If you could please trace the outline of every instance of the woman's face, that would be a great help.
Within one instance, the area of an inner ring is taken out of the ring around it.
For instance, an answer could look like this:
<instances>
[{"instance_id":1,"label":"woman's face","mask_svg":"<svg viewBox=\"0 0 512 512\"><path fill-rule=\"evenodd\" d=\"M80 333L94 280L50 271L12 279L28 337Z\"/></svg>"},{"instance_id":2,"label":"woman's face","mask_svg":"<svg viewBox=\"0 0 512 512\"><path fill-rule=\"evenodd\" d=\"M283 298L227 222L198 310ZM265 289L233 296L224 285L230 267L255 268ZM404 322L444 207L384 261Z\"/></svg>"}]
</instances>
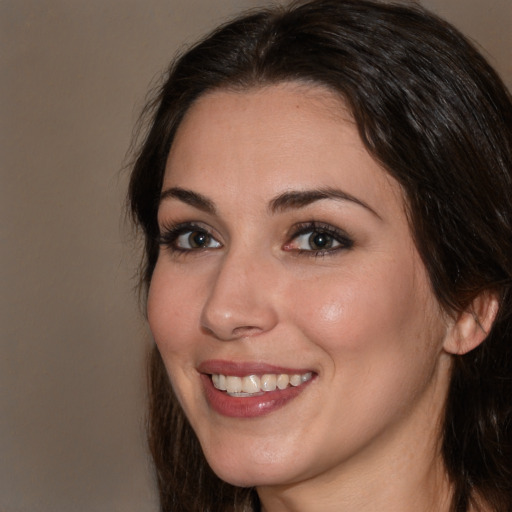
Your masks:
<instances>
[{"instance_id":1,"label":"woman's face","mask_svg":"<svg viewBox=\"0 0 512 512\"><path fill-rule=\"evenodd\" d=\"M442 349L447 327L411 237L400 187L368 154L358 136L356 126L336 95L320 87L289 83L241 92L218 91L202 96L189 111L178 130L167 164L158 214L162 245L150 287L148 307L149 323L178 398L215 473L232 484L262 486L295 483L317 478L329 479L346 471L420 454L422 444L434 443L449 378L449 359Z\"/></svg>"}]
</instances>

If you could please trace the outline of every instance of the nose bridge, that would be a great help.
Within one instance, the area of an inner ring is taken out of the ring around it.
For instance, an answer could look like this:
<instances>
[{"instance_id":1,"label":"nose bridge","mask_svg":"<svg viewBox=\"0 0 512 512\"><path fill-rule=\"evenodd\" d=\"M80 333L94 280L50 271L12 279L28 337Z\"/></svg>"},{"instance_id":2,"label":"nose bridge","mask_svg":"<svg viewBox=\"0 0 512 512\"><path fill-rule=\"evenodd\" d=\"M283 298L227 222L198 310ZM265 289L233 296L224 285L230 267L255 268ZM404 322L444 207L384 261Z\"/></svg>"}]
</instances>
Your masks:
<instances>
[{"instance_id":1,"label":"nose bridge","mask_svg":"<svg viewBox=\"0 0 512 512\"><path fill-rule=\"evenodd\" d=\"M277 313L272 298L272 287L268 285L272 280L272 266L265 256L247 248L232 248L225 255L217 271L212 280L203 309L201 319L202 327L219 339L226 340L232 340L247 336L253 336L272 329L277 321Z\"/></svg>"}]
</instances>

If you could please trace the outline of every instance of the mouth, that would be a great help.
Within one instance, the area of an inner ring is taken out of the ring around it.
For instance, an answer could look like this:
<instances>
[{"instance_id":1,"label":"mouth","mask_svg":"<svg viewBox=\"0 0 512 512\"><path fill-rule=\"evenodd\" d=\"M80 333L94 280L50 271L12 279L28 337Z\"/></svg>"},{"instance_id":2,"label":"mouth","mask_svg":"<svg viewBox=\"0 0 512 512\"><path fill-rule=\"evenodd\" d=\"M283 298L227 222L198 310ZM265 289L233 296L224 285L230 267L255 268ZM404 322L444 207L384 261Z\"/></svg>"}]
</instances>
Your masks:
<instances>
[{"instance_id":1,"label":"mouth","mask_svg":"<svg viewBox=\"0 0 512 512\"><path fill-rule=\"evenodd\" d=\"M286 373L268 373L260 376L255 374L242 376L215 374L210 375L214 389L221 391L232 397L246 397L261 396L267 393L278 390L282 391L290 387L297 387L311 380L313 376L312 372L288 374Z\"/></svg>"},{"instance_id":2,"label":"mouth","mask_svg":"<svg viewBox=\"0 0 512 512\"><path fill-rule=\"evenodd\" d=\"M283 407L300 395L316 378L317 374L311 370L293 370L265 364L239 363L220 361L208 361L199 366L199 370L206 399L212 409L223 416L242 418L253 418L266 415Z\"/></svg>"}]
</instances>

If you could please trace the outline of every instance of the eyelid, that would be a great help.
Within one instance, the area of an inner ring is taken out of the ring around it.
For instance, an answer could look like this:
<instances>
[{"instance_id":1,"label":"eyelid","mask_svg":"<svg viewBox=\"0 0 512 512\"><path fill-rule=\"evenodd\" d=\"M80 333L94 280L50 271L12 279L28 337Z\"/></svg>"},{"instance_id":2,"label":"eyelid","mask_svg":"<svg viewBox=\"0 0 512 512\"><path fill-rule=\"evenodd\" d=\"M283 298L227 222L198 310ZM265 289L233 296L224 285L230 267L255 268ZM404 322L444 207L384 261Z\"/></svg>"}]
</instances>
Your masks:
<instances>
[{"instance_id":1,"label":"eyelid","mask_svg":"<svg viewBox=\"0 0 512 512\"><path fill-rule=\"evenodd\" d=\"M328 249L321 249L317 250L313 249L309 250L290 248L284 250L293 251L301 254L303 253L311 255L324 255L330 253L334 253L340 250L345 250L351 248L354 244L353 238L345 231L332 225L332 224L316 221L309 221L295 224L290 231L284 249L292 243L297 238L308 233L320 232L328 234L330 236L340 244L335 247Z\"/></svg>"},{"instance_id":2,"label":"eyelid","mask_svg":"<svg viewBox=\"0 0 512 512\"><path fill-rule=\"evenodd\" d=\"M295 224L290 229L286 239L286 243L281 247L287 252L292 252L296 254L304 254L310 256L321 256L329 254L333 254L339 251L350 249L354 244L352 237L345 231L328 223L316 221L309 221ZM224 245L221 238L211 226L202 222L194 221L176 222L170 222L162 223L157 241L158 244L165 247L170 251L174 253L197 253L215 249L221 249ZM301 249L298 247L292 247L292 243L301 236L315 232L324 233L330 236L337 243L334 247L315 249ZM188 233L196 231L205 233L219 245L212 247L181 247L176 244L177 240Z\"/></svg>"},{"instance_id":3,"label":"eyelid","mask_svg":"<svg viewBox=\"0 0 512 512\"><path fill-rule=\"evenodd\" d=\"M192 221L172 223L167 222L161 224L160 231L157 239L157 243L166 247L170 250L177 253L198 252L210 249L216 249L222 247L223 245L219 238L220 238L211 227L202 222ZM184 248L176 246L175 243L180 236L182 236L188 232L195 232L193 231L203 232L216 241L220 247L191 248Z\"/></svg>"}]
</instances>

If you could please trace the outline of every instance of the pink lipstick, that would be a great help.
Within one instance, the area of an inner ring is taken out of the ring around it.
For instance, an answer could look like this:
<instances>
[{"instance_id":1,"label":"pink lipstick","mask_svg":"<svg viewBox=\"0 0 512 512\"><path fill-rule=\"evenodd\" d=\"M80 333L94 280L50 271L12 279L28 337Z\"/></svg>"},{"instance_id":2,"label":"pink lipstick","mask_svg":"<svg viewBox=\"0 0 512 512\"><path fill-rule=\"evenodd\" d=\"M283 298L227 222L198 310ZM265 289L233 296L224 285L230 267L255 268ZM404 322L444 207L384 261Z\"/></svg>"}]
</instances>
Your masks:
<instances>
[{"instance_id":1,"label":"pink lipstick","mask_svg":"<svg viewBox=\"0 0 512 512\"><path fill-rule=\"evenodd\" d=\"M316 374L308 369L294 369L260 363L241 363L219 360L210 360L200 364L198 368L207 400L213 409L220 414L230 417L249 418L261 416L272 412L286 405L304 391L309 383L315 378Z\"/></svg>"}]
</instances>

